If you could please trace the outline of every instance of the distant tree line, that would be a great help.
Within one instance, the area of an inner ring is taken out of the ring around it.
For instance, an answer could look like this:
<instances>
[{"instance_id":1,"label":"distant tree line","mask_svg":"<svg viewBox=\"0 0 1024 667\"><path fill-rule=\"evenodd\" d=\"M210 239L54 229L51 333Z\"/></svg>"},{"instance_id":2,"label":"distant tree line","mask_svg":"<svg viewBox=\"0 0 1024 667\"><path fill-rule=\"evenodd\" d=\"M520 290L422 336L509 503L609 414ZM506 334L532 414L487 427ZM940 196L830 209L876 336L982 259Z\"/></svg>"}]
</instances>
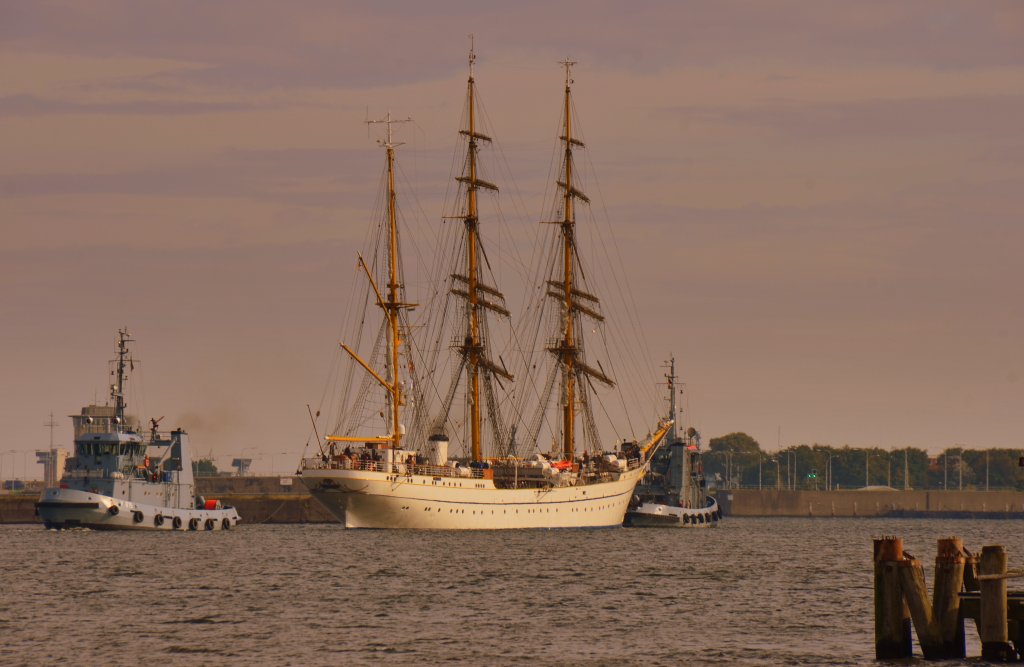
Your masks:
<instances>
[{"instance_id":1,"label":"distant tree line","mask_svg":"<svg viewBox=\"0 0 1024 667\"><path fill-rule=\"evenodd\" d=\"M200 459L193 461L193 475L197 477L204 476L215 476L220 474L212 459L204 458L200 458Z\"/></svg>"},{"instance_id":2,"label":"distant tree line","mask_svg":"<svg viewBox=\"0 0 1024 667\"><path fill-rule=\"evenodd\" d=\"M1024 489L1024 467L1019 466L1021 449L999 449L977 450L958 445L947 448L936 456L931 456L924 450L911 447L889 450L877 447L838 447L816 444L793 445L771 453L764 451L756 440L743 432L710 439L703 457L705 472L711 485L720 488L774 488L803 490L848 489L870 486L888 486L896 489L941 490Z\"/></svg>"}]
</instances>

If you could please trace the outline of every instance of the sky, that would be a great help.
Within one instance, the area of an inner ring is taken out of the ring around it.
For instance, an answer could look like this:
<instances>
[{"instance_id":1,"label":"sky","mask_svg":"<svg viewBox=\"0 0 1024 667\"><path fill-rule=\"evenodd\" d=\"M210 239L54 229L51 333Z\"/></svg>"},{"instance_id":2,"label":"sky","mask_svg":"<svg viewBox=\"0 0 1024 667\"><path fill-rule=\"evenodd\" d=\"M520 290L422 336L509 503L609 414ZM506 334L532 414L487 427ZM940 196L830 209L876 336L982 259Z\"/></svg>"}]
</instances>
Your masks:
<instances>
[{"instance_id":1,"label":"sky","mask_svg":"<svg viewBox=\"0 0 1024 667\"><path fill-rule=\"evenodd\" d=\"M1024 5L1018 2L874 1L564 2L20 2L0 0L0 373L2 377L0 476L42 476L31 452L48 445L51 411L56 444L71 447L70 414L107 393L107 366L119 326L131 329L141 361L132 407L190 431L196 449L226 467L234 455L252 458L257 472L293 470L310 436L308 404L319 408L357 274L354 259L371 225L383 156L363 120L389 112L416 120L400 135L402 176L420 225L440 224L466 88L468 35L474 35L479 93L514 180L502 205L509 225L534 226L548 206L550 155L557 142L565 58L575 59L574 98L598 187L598 216L611 222L653 368L674 354L685 389L686 420L710 437L743 430L768 449L802 443L939 450L950 446L1023 448L1024 384Z\"/></svg>"}]
</instances>

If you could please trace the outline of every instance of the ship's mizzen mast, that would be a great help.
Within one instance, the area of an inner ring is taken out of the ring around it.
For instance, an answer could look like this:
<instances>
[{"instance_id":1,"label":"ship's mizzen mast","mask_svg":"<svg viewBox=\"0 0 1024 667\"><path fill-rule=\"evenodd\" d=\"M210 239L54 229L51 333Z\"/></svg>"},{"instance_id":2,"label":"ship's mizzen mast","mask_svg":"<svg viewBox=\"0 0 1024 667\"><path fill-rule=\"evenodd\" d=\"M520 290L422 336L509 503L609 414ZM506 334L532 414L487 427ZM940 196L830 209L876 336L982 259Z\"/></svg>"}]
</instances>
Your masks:
<instances>
[{"instance_id":1,"label":"ship's mizzen mast","mask_svg":"<svg viewBox=\"0 0 1024 667\"><path fill-rule=\"evenodd\" d=\"M386 124L386 140L378 142L386 149L388 201L388 273L387 296L386 301L374 281L363 259L359 258L360 265L364 270L376 295L377 303L383 310L388 324L389 371L390 377L382 378L347 345L342 344L342 348L383 386L387 392L391 410L388 416L391 432L387 438L328 436L327 441L358 442L390 442L392 447L398 450L401 446L400 406L404 404L399 373L399 347L402 343L399 325L399 310L411 308L415 305L403 303L399 300L400 286L398 271L399 261L396 214L396 195L394 179L395 148L404 143L393 141L392 124L410 122L411 118L393 119L389 111L383 119L367 120L367 124Z\"/></svg>"}]
</instances>

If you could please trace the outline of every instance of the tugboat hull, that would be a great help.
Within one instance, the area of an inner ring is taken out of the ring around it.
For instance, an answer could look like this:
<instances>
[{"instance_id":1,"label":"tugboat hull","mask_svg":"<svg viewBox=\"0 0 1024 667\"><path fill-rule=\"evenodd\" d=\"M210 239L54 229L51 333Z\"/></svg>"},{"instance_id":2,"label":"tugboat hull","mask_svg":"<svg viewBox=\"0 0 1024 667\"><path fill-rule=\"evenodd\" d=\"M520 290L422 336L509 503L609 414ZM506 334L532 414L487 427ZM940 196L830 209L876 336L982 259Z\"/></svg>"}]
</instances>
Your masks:
<instances>
[{"instance_id":1,"label":"tugboat hull","mask_svg":"<svg viewBox=\"0 0 1024 667\"><path fill-rule=\"evenodd\" d=\"M656 503L644 503L628 511L623 524L628 527L662 527L705 528L717 526L723 516L715 498L708 496L706 507L698 509L685 508Z\"/></svg>"},{"instance_id":2,"label":"tugboat hull","mask_svg":"<svg viewBox=\"0 0 1024 667\"><path fill-rule=\"evenodd\" d=\"M208 510L165 507L131 502L96 493L72 489L50 488L45 490L36 506L37 512L47 528L88 528L96 530L118 530L179 531L226 530L235 527L241 520L237 511L232 507Z\"/></svg>"}]
</instances>

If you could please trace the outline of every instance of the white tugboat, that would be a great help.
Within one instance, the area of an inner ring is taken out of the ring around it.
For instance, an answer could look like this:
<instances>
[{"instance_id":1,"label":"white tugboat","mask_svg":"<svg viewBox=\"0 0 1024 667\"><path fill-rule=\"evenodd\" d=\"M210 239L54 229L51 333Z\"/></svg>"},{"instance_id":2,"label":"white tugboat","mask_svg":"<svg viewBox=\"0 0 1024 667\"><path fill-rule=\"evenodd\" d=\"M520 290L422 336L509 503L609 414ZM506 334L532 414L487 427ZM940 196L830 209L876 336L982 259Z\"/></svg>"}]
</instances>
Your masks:
<instances>
[{"instance_id":1,"label":"white tugboat","mask_svg":"<svg viewBox=\"0 0 1024 667\"><path fill-rule=\"evenodd\" d=\"M549 344L537 346L551 367L534 420L524 426L529 457L519 453L515 427L506 425L496 393L515 379L491 343L487 315L510 317L481 243L478 191L498 189L480 176L477 150L492 141L477 126L472 50L467 95L467 126L459 132L468 143L460 184L464 205L457 218L461 223L446 290L459 317L444 317L450 307L437 307L443 325L455 325L450 338L432 349L450 348L454 353L453 373L416 370L421 361L406 314L413 306L404 295L396 219L395 148L391 114L380 122L386 123L387 217L380 229L379 255L358 262L369 282L368 301L383 310L383 323L367 362L346 344L341 346L368 375L358 396L317 457L304 459L300 477L313 496L348 528L501 529L619 526L648 459L672 424L662 419L644 438L616 442L615 451L603 451L591 406L596 385L616 386L599 362L588 362L582 336L604 322L598 298L588 286L577 252L575 203L589 201L574 181L573 150L584 145L572 132L571 61L564 61L566 72L560 179L552 258L541 283L542 313L550 313ZM443 399L436 413L425 416L423 387L440 378L452 377L450 388L435 387L433 393ZM464 429L468 455L450 459L448 431ZM460 420L449 416L454 402L461 395L467 410ZM368 397L375 386L382 388L386 403L382 411ZM484 456L481 432L491 429L491 456ZM539 430L547 423L553 434L542 443L551 450L542 454ZM544 420L544 409L557 402L554 419Z\"/></svg>"},{"instance_id":2,"label":"white tugboat","mask_svg":"<svg viewBox=\"0 0 1024 667\"><path fill-rule=\"evenodd\" d=\"M624 525L631 527L714 527L722 520L722 512L715 498L708 495L701 459L701 445L700 434L692 427L687 429L685 439L677 438L674 422L666 439L668 444L653 455L647 475L637 486L634 499L625 518ZM670 362L670 373L666 375L670 396L670 414L674 421L677 413L675 365L673 357Z\"/></svg>"},{"instance_id":3,"label":"white tugboat","mask_svg":"<svg viewBox=\"0 0 1024 667\"><path fill-rule=\"evenodd\" d=\"M118 530L227 530L238 524L240 517L233 507L222 507L219 501L196 497L188 435L181 428L164 434L158 431L159 419L152 419L150 432L144 437L126 415L125 393L126 371L135 364L129 356L128 343L132 341L127 330L119 330L117 359L113 360L115 381L111 386L111 405L90 405L82 408L81 414L72 416L74 428L74 456L68 459L58 486L44 489L36 508L46 528L82 528Z\"/></svg>"}]
</instances>

